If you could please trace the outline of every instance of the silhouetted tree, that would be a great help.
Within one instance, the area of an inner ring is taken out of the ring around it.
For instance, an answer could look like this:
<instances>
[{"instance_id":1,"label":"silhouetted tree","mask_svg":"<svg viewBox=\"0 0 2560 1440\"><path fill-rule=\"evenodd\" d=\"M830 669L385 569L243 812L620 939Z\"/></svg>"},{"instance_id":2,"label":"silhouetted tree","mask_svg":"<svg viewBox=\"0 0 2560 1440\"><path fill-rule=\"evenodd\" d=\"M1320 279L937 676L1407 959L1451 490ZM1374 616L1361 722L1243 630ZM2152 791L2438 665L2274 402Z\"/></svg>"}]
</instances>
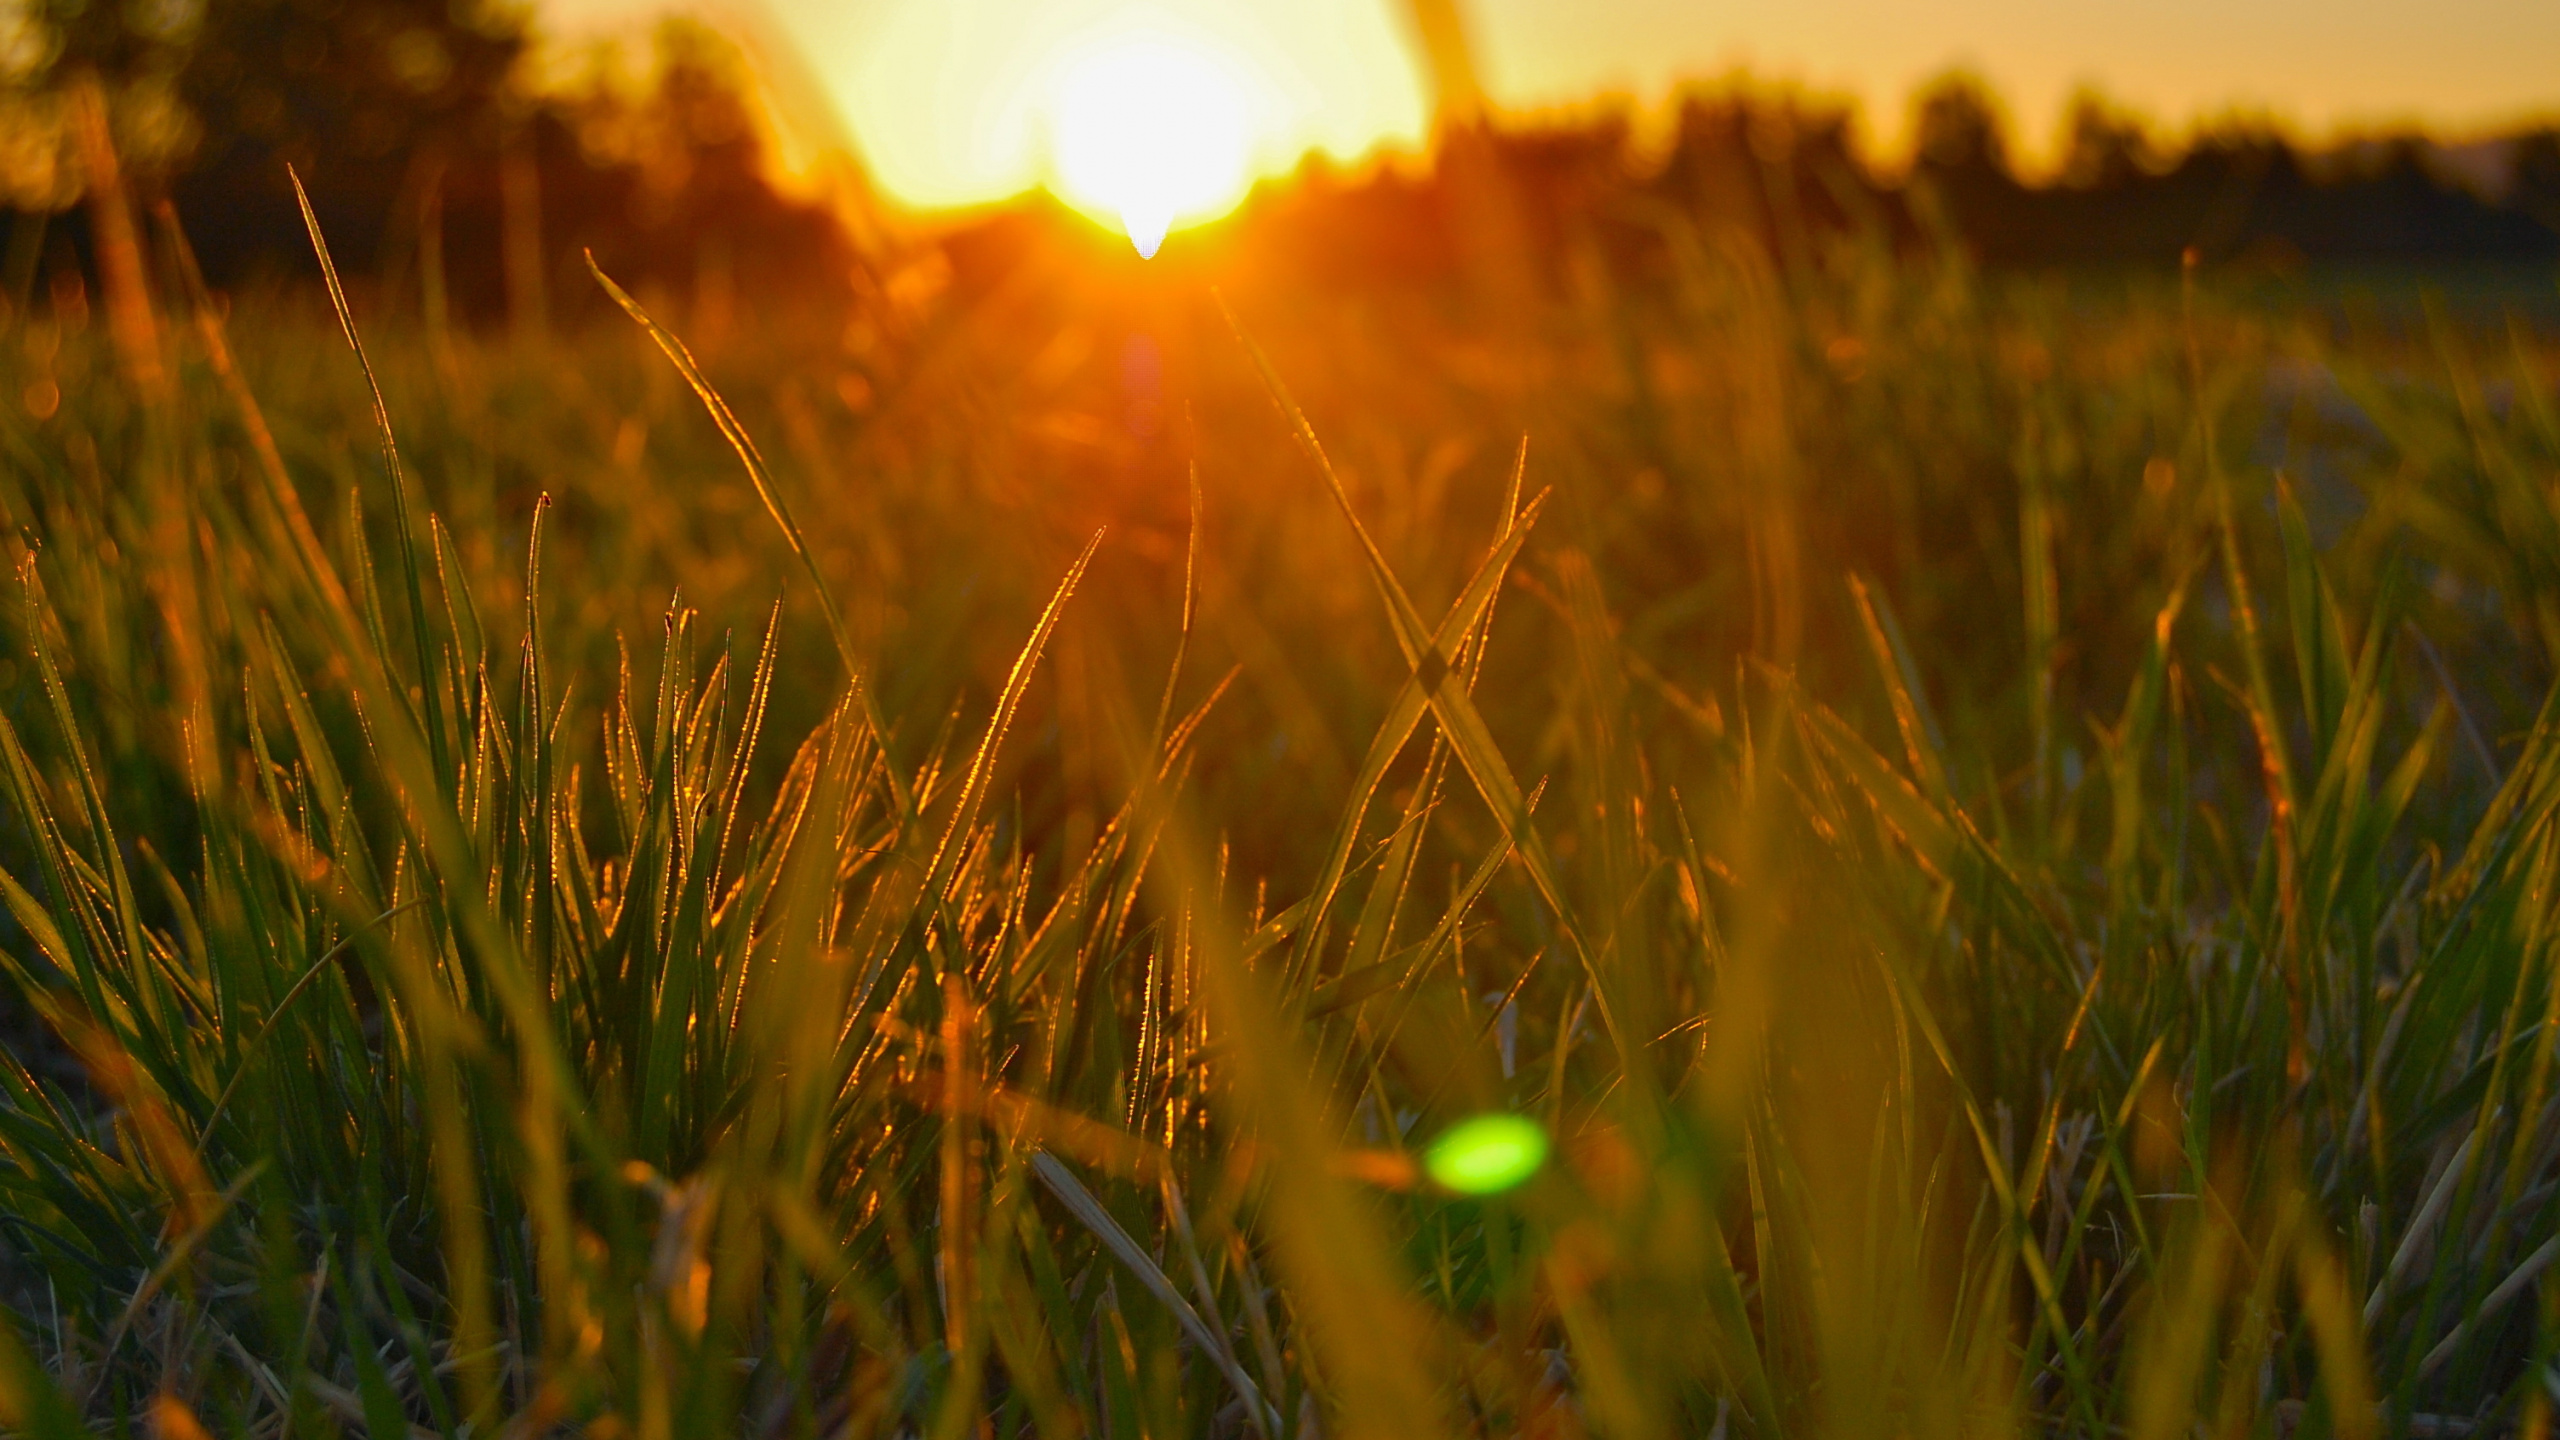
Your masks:
<instances>
[{"instance_id":1,"label":"silhouetted tree","mask_svg":"<svg viewBox=\"0 0 2560 1440\"><path fill-rule=\"evenodd\" d=\"M0 127L22 117L66 128L70 109L58 97L94 76L108 96L128 176L146 197L171 196L209 275L218 285L270 266L308 274L308 249L286 166L302 174L336 256L352 280L378 279L391 302L462 320L509 315L533 333L552 313L594 308L578 253L590 247L626 281L692 300L692 315L718 320L752 292L789 290L808 302L846 295L857 259L833 211L775 188L752 75L735 50L699 24L664 24L636 78L607 63L570 90L536 89L524 75L525 17L502 0L1 0L25 21L13 66L0 68ZM30 146L24 123L0 139L0 181L0 206L43 212L79 198L79 165L69 140ZM56 224L15 225L1 280L23 291L18 237L45 232L83 246L86 217L75 211Z\"/></svg>"},{"instance_id":2,"label":"silhouetted tree","mask_svg":"<svg viewBox=\"0 0 2560 1440\"><path fill-rule=\"evenodd\" d=\"M1653 189L1672 203L1695 207L1703 216L1753 232L1772 253L1781 253L1807 233L1855 225L1880 214L1874 183L1858 156L1848 109L1788 93L1752 93L1736 85L1692 91L1680 99L1671 148Z\"/></svg>"},{"instance_id":3,"label":"silhouetted tree","mask_svg":"<svg viewBox=\"0 0 2560 1440\"><path fill-rule=\"evenodd\" d=\"M2115 107L2098 93L2084 89L2072 98L2064 122L2065 136L2058 177L2064 185L2080 190L2112 190L2135 184L2158 163L2152 140L2141 121Z\"/></svg>"},{"instance_id":4,"label":"silhouetted tree","mask_svg":"<svg viewBox=\"0 0 2560 1440\"><path fill-rule=\"evenodd\" d=\"M741 56L721 37L693 22L668 21L654 35L652 73L639 87L615 77L611 63L600 64L547 108L543 133L548 206L558 215L550 250L571 289L581 291L579 253L590 248L617 278L692 296L696 322L720 328L734 299L757 288L791 290L804 304L838 295L858 259L840 225L824 207L782 194L772 179L765 132L751 99L752 79Z\"/></svg>"},{"instance_id":5,"label":"silhouetted tree","mask_svg":"<svg viewBox=\"0 0 2560 1440\"><path fill-rule=\"evenodd\" d=\"M33 161L71 154L65 94L94 82L103 97L125 180L145 198L173 195L209 268L225 272L301 230L284 171L289 163L301 171L343 258L359 268L375 254L400 196L448 168L487 163L525 108L515 75L527 42L524 14L499 0L0 0L0 18L20 35L15 73L0 75L0 111ZM77 164L21 162L11 188L19 205L47 208L69 203L82 188ZM45 125L58 132L49 143L31 137Z\"/></svg>"},{"instance_id":6,"label":"silhouetted tree","mask_svg":"<svg viewBox=\"0 0 2560 1440\"><path fill-rule=\"evenodd\" d=\"M2510 204L2560 233L2560 128L2544 127L2518 137L2511 163Z\"/></svg>"},{"instance_id":7,"label":"silhouetted tree","mask_svg":"<svg viewBox=\"0 0 2560 1440\"><path fill-rule=\"evenodd\" d=\"M510 96L510 78L527 41L520 13L485 0L17 0L42 60L18 79L21 86L42 89L84 72L97 75L119 102L164 95L185 107L193 143L169 155L129 155L129 164L146 169L182 161L199 171L272 158L322 170L392 168L421 146L484 146L494 142L496 117Z\"/></svg>"},{"instance_id":8,"label":"silhouetted tree","mask_svg":"<svg viewBox=\"0 0 2560 1440\"><path fill-rule=\"evenodd\" d=\"M2004 115L1987 86L1978 77L1958 71L1929 84L1914 100L1912 179L1945 210L1945 219L1955 232L1986 259L2006 259L2020 248L2019 186L2011 170Z\"/></svg>"},{"instance_id":9,"label":"silhouetted tree","mask_svg":"<svg viewBox=\"0 0 2560 1440\"><path fill-rule=\"evenodd\" d=\"M1916 162L1925 169L1944 175L2007 176L2008 164L2005 116L1986 85L1977 76L1956 71L1933 82L1915 98L1913 138Z\"/></svg>"}]
</instances>

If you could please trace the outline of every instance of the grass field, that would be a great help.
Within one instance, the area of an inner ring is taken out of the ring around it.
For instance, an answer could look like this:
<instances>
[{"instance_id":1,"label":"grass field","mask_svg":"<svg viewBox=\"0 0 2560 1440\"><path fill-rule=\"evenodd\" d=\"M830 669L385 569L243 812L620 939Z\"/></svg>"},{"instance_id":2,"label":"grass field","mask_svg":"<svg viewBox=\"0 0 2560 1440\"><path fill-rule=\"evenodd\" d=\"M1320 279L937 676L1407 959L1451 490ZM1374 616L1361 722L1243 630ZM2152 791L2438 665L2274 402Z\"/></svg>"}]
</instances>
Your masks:
<instances>
[{"instance_id":1,"label":"grass field","mask_svg":"<svg viewBox=\"0 0 2560 1440\"><path fill-rule=\"evenodd\" d=\"M1322 292L1176 255L1152 269L1058 244L994 287L911 269L859 318L683 315L711 401L633 324L520 343L423 329L396 303L358 307L397 463L340 327L316 292L161 298L156 339L58 296L0 331L0 498L14 579L0 616L7 1067L0 1074L0 1423L23 1435L1113 1436L2547 1435L2560 1317L2560 712L2560 337L2486 307L2246 298L2215 280L2031 281L1843 247L1782 268L1742 237L1676 230L1664 275L1573 263L1516 309L1448 288ZM1526 1116L1553 1148L1524 1184L1469 1194L1442 1135L1481 1114Z\"/></svg>"}]
</instances>

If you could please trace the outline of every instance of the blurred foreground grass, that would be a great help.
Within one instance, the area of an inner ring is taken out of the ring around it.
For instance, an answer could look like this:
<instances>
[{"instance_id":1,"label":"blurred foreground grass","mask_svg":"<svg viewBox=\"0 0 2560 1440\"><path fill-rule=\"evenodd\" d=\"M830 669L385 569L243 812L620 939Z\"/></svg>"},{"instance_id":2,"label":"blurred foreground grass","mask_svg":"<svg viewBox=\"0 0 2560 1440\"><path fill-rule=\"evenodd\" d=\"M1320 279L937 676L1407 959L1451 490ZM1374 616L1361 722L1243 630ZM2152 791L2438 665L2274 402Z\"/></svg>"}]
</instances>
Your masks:
<instances>
[{"instance_id":1,"label":"blurred foreground grass","mask_svg":"<svg viewBox=\"0 0 2560 1440\"><path fill-rule=\"evenodd\" d=\"M0 1075L0 1423L19 1433L782 1435L2195 1435L2547 1433L2560 1258L2560 716L2546 711L2560 648L2560 343L2494 315L2238 301L2214 287L2004 282L1845 248L1785 277L1745 240L1682 232L1671 274L1570 267L1554 299L1496 315L1431 293L1324 294L1231 278L1234 329L1194 275L1059 252L1000 287L894 285L875 311L696 335L780 506L770 510L680 374L633 328L517 348L364 320L400 462L389 464L357 361L313 297L165 306L157 375L66 298L0 334L0 496L15 579L0 610L8 1063ZM1421 1160L1451 1125L1492 1112L1535 1121L1553 1155L1515 1190L1453 1194Z\"/></svg>"}]
</instances>

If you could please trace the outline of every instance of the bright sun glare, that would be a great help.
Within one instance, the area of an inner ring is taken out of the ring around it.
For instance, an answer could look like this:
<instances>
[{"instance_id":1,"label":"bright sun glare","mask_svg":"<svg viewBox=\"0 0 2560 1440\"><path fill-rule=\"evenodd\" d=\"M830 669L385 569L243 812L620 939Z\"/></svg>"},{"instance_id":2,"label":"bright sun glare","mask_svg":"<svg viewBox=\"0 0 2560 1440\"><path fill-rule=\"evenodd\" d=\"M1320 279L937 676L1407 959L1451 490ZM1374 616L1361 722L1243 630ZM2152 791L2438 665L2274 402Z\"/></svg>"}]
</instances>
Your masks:
<instances>
[{"instance_id":1,"label":"bright sun glare","mask_svg":"<svg viewBox=\"0 0 2560 1440\"><path fill-rule=\"evenodd\" d=\"M1117 219L1140 254L1152 258L1170 228L1215 217L1237 203L1247 186L1250 144L1244 88L1217 56L1184 41L1157 34L1127 34L1102 42L1071 57L1061 68L1050 105L1049 124L1057 186L1070 204Z\"/></svg>"}]
</instances>

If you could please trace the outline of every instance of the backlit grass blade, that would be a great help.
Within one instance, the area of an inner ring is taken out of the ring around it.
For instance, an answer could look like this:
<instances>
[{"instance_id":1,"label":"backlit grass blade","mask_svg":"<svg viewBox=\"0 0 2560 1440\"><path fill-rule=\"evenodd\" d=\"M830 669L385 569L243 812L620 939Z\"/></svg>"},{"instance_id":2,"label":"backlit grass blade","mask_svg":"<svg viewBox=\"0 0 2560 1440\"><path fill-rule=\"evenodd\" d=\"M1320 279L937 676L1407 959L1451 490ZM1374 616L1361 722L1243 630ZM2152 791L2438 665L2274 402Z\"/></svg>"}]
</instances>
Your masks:
<instances>
[{"instance_id":1,"label":"backlit grass blade","mask_svg":"<svg viewBox=\"0 0 2560 1440\"><path fill-rule=\"evenodd\" d=\"M1851 575L1849 583L1875 664L1885 684L1906 759L1925 793L1942 804L1950 793L1941 755L1943 744L1922 692L1916 667L1889 609L1860 576Z\"/></svg>"},{"instance_id":2,"label":"backlit grass blade","mask_svg":"<svg viewBox=\"0 0 2560 1440\"><path fill-rule=\"evenodd\" d=\"M2305 766L2314 775L2323 769L2348 700L2351 670L2343 627L2332 596L2314 555L2307 520L2290 487L2279 476L2276 505L2285 562L2288 609L2303 706L2314 740Z\"/></svg>"},{"instance_id":3,"label":"backlit grass blade","mask_svg":"<svg viewBox=\"0 0 2560 1440\"><path fill-rule=\"evenodd\" d=\"M1363 524L1309 424L1272 367L1229 312L1230 323L1255 360L1265 385L1292 426L1292 434L1316 465L1366 557L1371 580L1389 614L1390 626L1426 701L1497 822L1518 847L1522 860L1592 979L1604 1023L1632 1062L1634 1041L1616 1013L1612 983L1581 936L1551 858L1528 820L1523 793L1476 709L1461 687L1446 684L1454 657L1441 651Z\"/></svg>"},{"instance_id":4,"label":"backlit grass blade","mask_svg":"<svg viewBox=\"0 0 2560 1440\"><path fill-rule=\"evenodd\" d=\"M639 303L604 273L589 252L585 258L591 274L616 304L648 334L684 378L738 456L763 504L806 571L850 685L859 692L866 720L885 741L886 733L840 608L803 533L749 433L702 372L681 340L654 320ZM903 781L892 766L887 775L901 812L912 809Z\"/></svg>"},{"instance_id":5,"label":"backlit grass blade","mask_svg":"<svg viewBox=\"0 0 2560 1440\"><path fill-rule=\"evenodd\" d=\"M1097 531L1069 567L1016 658L994 712L971 759L951 815L924 871L926 891L947 904L962 842L972 831L992 777L992 764L1065 605L1101 543L1102 535Z\"/></svg>"},{"instance_id":6,"label":"backlit grass blade","mask_svg":"<svg viewBox=\"0 0 2560 1440\"><path fill-rule=\"evenodd\" d=\"M305 226L320 265L330 299L345 338L357 358L368 387L393 504L418 677L424 704L424 731L437 774L447 773L448 758L444 752L445 734L435 685L436 668L422 583L419 572L407 480L400 459L387 404L355 326L340 279L299 174L288 165L287 170Z\"/></svg>"},{"instance_id":7,"label":"backlit grass blade","mask_svg":"<svg viewBox=\"0 0 2560 1440\"><path fill-rule=\"evenodd\" d=\"M1065 1165L1046 1153L1034 1153L1030 1162L1033 1173L1067 1208L1179 1322L1185 1332L1218 1364L1225 1379L1249 1408L1253 1425L1265 1435L1277 1437L1282 1433L1279 1417L1235 1359L1231 1350L1180 1294L1170 1278Z\"/></svg>"},{"instance_id":8,"label":"backlit grass blade","mask_svg":"<svg viewBox=\"0 0 2560 1440\"><path fill-rule=\"evenodd\" d=\"M2007 929L2076 997L2088 982L2010 867L1961 812L1941 813L1828 709L1798 697L1795 712L1813 750L1838 766L1884 824L1938 875L1954 881L1985 883L2000 905L1999 918Z\"/></svg>"},{"instance_id":9,"label":"backlit grass blade","mask_svg":"<svg viewBox=\"0 0 2560 1440\"><path fill-rule=\"evenodd\" d=\"M1400 685L1362 760L1324 866L1297 922L1299 968L1314 964L1320 957L1330 913L1375 792L1432 702L1429 691L1418 673ZM1433 637L1434 653L1458 654L1473 636L1480 645L1482 626L1543 505L1542 495L1513 517L1490 554L1478 568Z\"/></svg>"}]
</instances>

